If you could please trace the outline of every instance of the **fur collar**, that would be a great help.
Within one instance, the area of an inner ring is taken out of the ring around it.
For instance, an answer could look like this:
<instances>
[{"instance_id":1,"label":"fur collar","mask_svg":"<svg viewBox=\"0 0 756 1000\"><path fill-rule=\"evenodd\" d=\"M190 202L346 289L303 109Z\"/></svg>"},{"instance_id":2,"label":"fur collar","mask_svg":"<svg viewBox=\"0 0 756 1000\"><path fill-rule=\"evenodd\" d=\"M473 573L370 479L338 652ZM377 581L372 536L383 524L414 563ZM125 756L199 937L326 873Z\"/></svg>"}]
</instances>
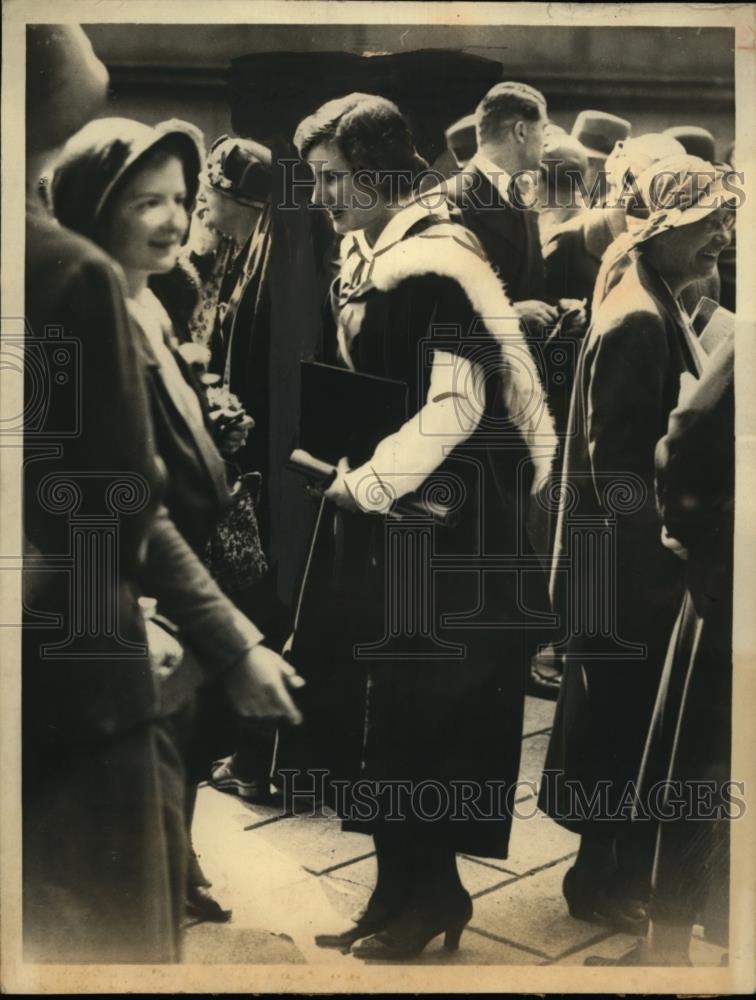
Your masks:
<instances>
[{"instance_id":1,"label":"fur collar","mask_svg":"<svg viewBox=\"0 0 756 1000\"><path fill-rule=\"evenodd\" d=\"M400 241L387 252L375 258L371 276L371 283L380 290L389 291L397 287L403 280L425 274L434 274L455 280L463 289L477 315L499 345L503 370L503 387L504 401L511 419L521 432L528 447L535 470L534 488L545 482L550 473L557 442L543 387L517 317L500 281L485 258L469 231L454 223L440 223L423 232Z\"/></svg>"}]
</instances>

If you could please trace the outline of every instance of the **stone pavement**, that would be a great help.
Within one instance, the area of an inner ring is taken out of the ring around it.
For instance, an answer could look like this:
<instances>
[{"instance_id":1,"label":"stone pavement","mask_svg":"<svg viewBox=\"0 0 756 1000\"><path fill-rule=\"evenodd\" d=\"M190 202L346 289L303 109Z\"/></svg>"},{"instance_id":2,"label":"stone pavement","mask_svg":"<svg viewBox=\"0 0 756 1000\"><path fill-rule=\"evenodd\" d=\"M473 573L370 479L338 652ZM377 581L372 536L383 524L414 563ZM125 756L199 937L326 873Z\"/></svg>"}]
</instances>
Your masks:
<instances>
[{"instance_id":1,"label":"stone pavement","mask_svg":"<svg viewBox=\"0 0 756 1000\"><path fill-rule=\"evenodd\" d=\"M199 792L194 832L195 847L219 901L234 911L230 924L194 924L186 932L185 962L201 964L268 964L301 963L337 966L358 962L354 957L316 948L313 940L315 933L344 929L350 916L366 902L374 882L375 864L369 837L342 832L335 816L286 816L275 806L250 805L237 798L204 785ZM533 817L514 820L509 856L505 861L459 857L461 878L474 900L474 914L456 954L448 956L437 937L414 964L512 965L581 965L587 954L619 955L633 945L633 938L569 917L561 892L561 881L577 850L577 839L535 809L535 798L524 791L519 810ZM543 700L527 698L520 779L538 783L555 705ZM718 966L723 950L703 941L697 927L691 954L695 965Z\"/></svg>"}]
</instances>

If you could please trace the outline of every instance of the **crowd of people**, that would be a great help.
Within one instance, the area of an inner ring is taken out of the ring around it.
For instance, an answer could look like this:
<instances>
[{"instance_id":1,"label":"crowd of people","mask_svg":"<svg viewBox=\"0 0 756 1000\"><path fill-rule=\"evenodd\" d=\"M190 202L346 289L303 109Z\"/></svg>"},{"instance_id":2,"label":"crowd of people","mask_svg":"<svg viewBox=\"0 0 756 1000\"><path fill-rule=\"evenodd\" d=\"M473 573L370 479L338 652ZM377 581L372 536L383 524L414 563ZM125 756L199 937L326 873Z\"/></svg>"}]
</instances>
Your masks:
<instances>
[{"instance_id":1,"label":"crowd of people","mask_svg":"<svg viewBox=\"0 0 756 1000\"><path fill-rule=\"evenodd\" d=\"M24 494L23 786L24 944L30 962L179 962L184 918L228 921L191 847L196 786L205 779L250 801L293 800L308 773L326 774L319 798L374 842L378 878L365 910L340 934L319 935L318 944L369 959L401 960L418 954L439 933L454 951L474 908L457 869L457 854L507 858L527 692L558 700L539 799L541 810L580 836L580 849L562 889L571 916L634 933L641 939L624 963L685 965L693 923L726 945L734 435L732 331L711 341L695 322L702 302L734 311L734 222L739 189L730 154L718 162L711 134L694 126L632 136L631 122L607 112L582 110L569 134L549 120L545 96L522 82L496 83L471 115L447 128L447 170L422 159L401 109L384 97L356 92L328 101L302 120L291 139L309 179L309 212L327 224L328 237L295 247L281 225L276 156L264 141L223 135L206 148L202 132L178 118L154 126L104 113L108 76L79 27L28 27L26 304L28 350L79 343L74 379L79 423L71 434L68 399L50 390L41 426L27 427ZM328 261L319 351L302 346L302 410L309 450L297 488L310 496L312 541L300 557L298 598L290 607L277 586L269 518L280 476L272 379L301 377L271 364L270 322L283 297L298 296L301 261L308 252ZM706 780L716 784L715 820L689 807L669 815L675 787ZM444 807L429 813L416 792L430 788Z\"/></svg>"}]
</instances>

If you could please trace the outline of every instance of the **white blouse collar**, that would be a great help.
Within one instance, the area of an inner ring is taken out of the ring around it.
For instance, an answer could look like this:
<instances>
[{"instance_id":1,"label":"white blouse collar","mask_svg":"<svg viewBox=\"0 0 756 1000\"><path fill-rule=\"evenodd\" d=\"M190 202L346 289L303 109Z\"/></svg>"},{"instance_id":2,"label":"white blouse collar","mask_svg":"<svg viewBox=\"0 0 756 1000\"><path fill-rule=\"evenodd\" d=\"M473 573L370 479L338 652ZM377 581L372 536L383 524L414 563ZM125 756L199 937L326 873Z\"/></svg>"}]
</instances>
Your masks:
<instances>
[{"instance_id":1,"label":"white blouse collar","mask_svg":"<svg viewBox=\"0 0 756 1000\"><path fill-rule=\"evenodd\" d=\"M420 201L413 201L392 217L379 235L372 248L366 239L364 230L358 230L347 235L342 242L342 260L346 260L351 250L356 248L362 258L369 262L376 256L402 240L413 226L422 219L431 216L443 219L449 219L448 207L434 205L432 211Z\"/></svg>"}]
</instances>

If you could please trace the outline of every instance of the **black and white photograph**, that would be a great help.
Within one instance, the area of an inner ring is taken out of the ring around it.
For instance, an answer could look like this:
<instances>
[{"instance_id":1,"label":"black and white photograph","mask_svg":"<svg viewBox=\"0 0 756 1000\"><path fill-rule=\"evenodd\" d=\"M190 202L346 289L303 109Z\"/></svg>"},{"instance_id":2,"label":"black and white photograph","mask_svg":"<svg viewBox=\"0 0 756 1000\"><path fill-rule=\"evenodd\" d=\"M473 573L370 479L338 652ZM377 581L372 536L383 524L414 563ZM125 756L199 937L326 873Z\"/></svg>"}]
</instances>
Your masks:
<instances>
[{"instance_id":1,"label":"black and white photograph","mask_svg":"<svg viewBox=\"0 0 756 1000\"><path fill-rule=\"evenodd\" d=\"M750 994L756 986L754 810L756 393L755 194L756 5L420 3L8 0L3 6L1 399L2 990L13 993L577 992Z\"/></svg>"}]
</instances>

